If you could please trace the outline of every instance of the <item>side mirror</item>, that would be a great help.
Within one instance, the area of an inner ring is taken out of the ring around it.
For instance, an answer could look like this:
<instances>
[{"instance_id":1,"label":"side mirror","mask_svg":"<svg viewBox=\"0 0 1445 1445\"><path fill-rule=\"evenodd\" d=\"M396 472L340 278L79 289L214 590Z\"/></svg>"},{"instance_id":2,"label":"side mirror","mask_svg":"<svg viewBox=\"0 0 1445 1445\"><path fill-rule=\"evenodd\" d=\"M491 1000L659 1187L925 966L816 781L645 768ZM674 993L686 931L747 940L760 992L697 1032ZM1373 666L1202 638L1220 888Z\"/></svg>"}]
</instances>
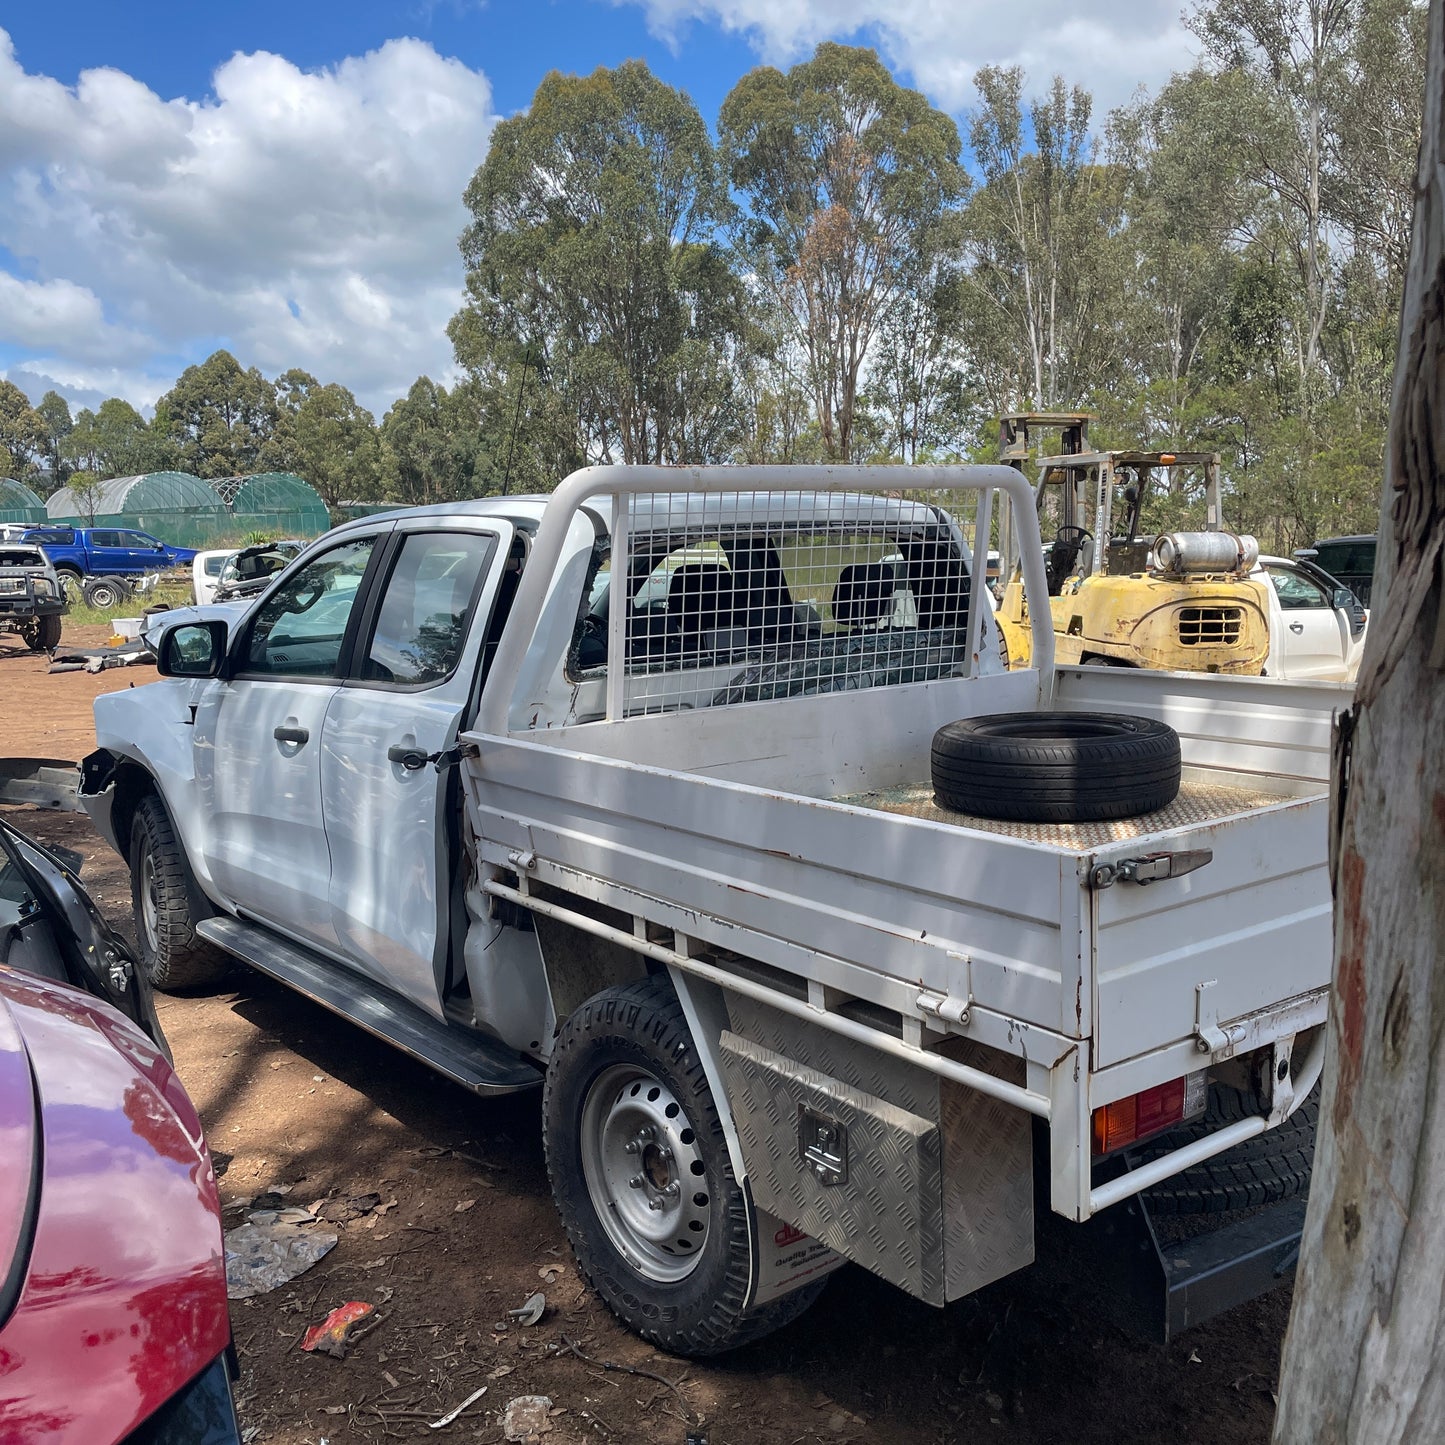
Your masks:
<instances>
[{"instance_id":1,"label":"side mirror","mask_svg":"<svg viewBox=\"0 0 1445 1445\"><path fill-rule=\"evenodd\" d=\"M212 678L218 675L225 658L229 627L224 620L214 619L201 622L177 624L164 632L157 648L157 670L160 675L190 678Z\"/></svg>"},{"instance_id":2,"label":"side mirror","mask_svg":"<svg viewBox=\"0 0 1445 1445\"><path fill-rule=\"evenodd\" d=\"M1359 605L1352 591L1348 588L1340 587L1334 590L1332 600L1332 607L1341 610L1351 610Z\"/></svg>"}]
</instances>

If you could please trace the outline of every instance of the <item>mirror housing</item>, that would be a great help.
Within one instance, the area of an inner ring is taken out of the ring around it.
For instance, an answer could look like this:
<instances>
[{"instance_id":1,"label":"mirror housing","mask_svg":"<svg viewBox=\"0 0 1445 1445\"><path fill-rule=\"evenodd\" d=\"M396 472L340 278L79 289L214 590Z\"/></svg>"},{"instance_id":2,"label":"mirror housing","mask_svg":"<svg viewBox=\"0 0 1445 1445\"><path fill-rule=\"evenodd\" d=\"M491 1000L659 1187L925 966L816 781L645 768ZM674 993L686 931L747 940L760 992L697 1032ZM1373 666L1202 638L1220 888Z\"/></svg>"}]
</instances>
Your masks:
<instances>
[{"instance_id":1,"label":"mirror housing","mask_svg":"<svg viewBox=\"0 0 1445 1445\"><path fill-rule=\"evenodd\" d=\"M187 678L213 678L219 675L225 660L229 629L225 620L212 619L204 621L180 623L165 629L156 647L157 670L160 675Z\"/></svg>"},{"instance_id":2,"label":"mirror housing","mask_svg":"<svg viewBox=\"0 0 1445 1445\"><path fill-rule=\"evenodd\" d=\"M1366 609L1349 587L1340 586L1334 589L1332 596L1332 605L1338 611L1343 611L1348 615L1350 630L1352 638L1358 638L1365 629L1367 617Z\"/></svg>"}]
</instances>

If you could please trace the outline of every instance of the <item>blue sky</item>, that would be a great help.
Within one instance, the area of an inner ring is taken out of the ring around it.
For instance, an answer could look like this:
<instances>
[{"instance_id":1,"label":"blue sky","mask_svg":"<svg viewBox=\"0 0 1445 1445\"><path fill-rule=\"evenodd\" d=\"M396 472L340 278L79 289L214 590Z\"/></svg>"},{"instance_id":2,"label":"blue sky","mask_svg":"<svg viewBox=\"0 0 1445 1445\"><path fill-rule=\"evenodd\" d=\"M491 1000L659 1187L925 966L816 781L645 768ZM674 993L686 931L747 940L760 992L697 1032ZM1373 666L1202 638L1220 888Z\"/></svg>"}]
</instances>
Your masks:
<instances>
[{"instance_id":1,"label":"blue sky","mask_svg":"<svg viewBox=\"0 0 1445 1445\"><path fill-rule=\"evenodd\" d=\"M794 62L825 37L874 43L899 76L960 117L971 101L971 75L981 63L1021 63L1039 85L1054 71L1096 85L1099 112L1190 60L1175 0L805 0L358 0L216 0L204 5L78 0L60 11L33 5L0 17L0 370L34 396L54 384L78 406L115 393L146 407L186 365L223 344L270 376L294 364L349 386L379 416L419 373L454 379L445 323L460 302L461 189L484 156L494 121L525 108L546 70L585 71L640 56L665 80L688 91L710 123L735 80L753 64Z\"/></svg>"}]
</instances>

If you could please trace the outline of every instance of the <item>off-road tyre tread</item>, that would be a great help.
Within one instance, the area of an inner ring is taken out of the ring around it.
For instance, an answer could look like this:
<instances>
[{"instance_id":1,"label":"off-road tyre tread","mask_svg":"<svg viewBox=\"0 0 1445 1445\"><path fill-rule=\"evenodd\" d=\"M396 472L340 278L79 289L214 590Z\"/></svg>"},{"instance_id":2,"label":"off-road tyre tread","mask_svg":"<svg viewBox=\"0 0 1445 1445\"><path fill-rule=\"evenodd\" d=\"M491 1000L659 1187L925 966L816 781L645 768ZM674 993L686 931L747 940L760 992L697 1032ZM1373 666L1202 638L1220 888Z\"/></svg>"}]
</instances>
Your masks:
<instances>
[{"instance_id":1,"label":"off-road tyre tread","mask_svg":"<svg viewBox=\"0 0 1445 1445\"><path fill-rule=\"evenodd\" d=\"M732 1350L786 1326L808 1309L827 1282L818 1281L744 1315L742 1311L750 1272L746 1196L734 1176L717 1108L675 991L665 977L655 976L603 991L579 1007L562 1025L549 1062L543 1096L544 1146L553 1196L582 1276L623 1324L662 1350L682 1356L708 1357ZM609 1064L634 1061L662 1077L684 1107L708 1165L709 1190L714 1202L707 1247L698 1269L675 1285L638 1280L621 1258L596 1217L582 1169L578 1131L587 1082ZM718 1241L725 1241L721 1257L715 1259Z\"/></svg>"},{"instance_id":2,"label":"off-road tyre tread","mask_svg":"<svg viewBox=\"0 0 1445 1445\"><path fill-rule=\"evenodd\" d=\"M1275 1203L1297 1197L1309 1188L1321 1090L1319 1083L1305 1101L1276 1128L1162 1182L1143 1195L1151 1211L1163 1215L1212 1214ZM1215 1083L1205 1115L1130 1153L1131 1162L1136 1165L1188 1144L1221 1127L1259 1112L1236 1089Z\"/></svg>"},{"instance_id":3,"label":"off-road tyre tread","mask_svg":"<svg viewBox=\"0 0 1445 1445\"><path fill-rule=\"evenodd\" d=\"M209 987L222 979L232 967L229 956L196 935L185 858L162 800L152 792L140 801L133 816L129 857L134 924L142 963L152 986L167 993ZM149 843L155 857L158 897L158 930L161 947L152 953L147 941L141 914L140 898L142 849Z\"/></svg>"},{"instance_id":4,"label":"off-road tyre tread","mask_svg":"<svg viewBox=\"0 0 1445 1445\"><path fill-rule=\"evenodd\" d=\"M1138 816L1165 808L1178 794L1181 775L1180 744L1176 732L1159 720L1124 715L1069 713L1048 714L1018 713L963 719L943 726L935 735L932 748L932 779L937 802L944 808L994 820L1051 823L1102 821ZM1059 730L1056 739L1027 736L1043 719Z\"/></svg>"}]
</instances>

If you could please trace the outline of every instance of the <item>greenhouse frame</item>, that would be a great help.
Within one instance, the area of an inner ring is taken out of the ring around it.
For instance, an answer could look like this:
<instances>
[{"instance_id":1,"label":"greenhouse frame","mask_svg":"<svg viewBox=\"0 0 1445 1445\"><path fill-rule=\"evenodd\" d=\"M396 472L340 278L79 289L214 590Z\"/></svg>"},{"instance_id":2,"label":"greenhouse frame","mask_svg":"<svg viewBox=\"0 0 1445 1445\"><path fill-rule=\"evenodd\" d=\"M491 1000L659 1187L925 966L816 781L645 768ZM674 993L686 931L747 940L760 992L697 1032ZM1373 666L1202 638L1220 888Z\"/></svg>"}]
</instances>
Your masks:
<instances>
[{"instance_id":1,"label":"greenhouse frame","mask_svg":"<svg viewBox=\"0 0 1445 1445\"><path fill-rule=\"evenodd\" d=\"M42 498L27 486L15 479L7 477L0 477L0 523L12 523L38 525L43 524L47 519L46 505Z\"/></svg>"},{"instance_id":2,"label":"greenhouse frame","mask_svg":"<svg viewBox=\"0 0 1445 1445\"><path fill-rule=\"evenodd\" d=\"M245 532L266 532L278 537L310 538L329 530L331 522L327 506L318 493L300 477L287 472L266 472L259 474L213 479L209 483L230 510L237 526Z\"/></svg>"},{"instance_id":3,"label":"greenhouse frame","mask_svg":"<svg viewBox=\"0 0 1445 1445\"><path fill-rule=\"evenodd\" d=\"M142 530L172 545L202 549L241 544L259 533L269 537L309 539L331 528L329 512L319 495L300 476L277 472L204 480L185 473L166 471L112 479L97 484L94 497L78 495L70 485L62 488L41 505L42 520L65 520L79 525Z\"/></svg>"}]
</instances>

